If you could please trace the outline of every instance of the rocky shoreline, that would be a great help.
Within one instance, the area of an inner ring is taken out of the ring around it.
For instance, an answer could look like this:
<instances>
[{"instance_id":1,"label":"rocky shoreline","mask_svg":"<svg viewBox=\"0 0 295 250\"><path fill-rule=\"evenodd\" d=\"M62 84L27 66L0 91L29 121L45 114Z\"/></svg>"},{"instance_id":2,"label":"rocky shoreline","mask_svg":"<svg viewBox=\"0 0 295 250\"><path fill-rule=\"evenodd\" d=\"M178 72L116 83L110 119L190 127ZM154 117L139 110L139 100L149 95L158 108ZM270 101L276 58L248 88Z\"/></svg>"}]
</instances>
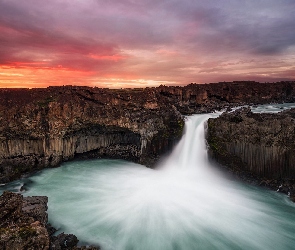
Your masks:
<instances>
[{"instance_id":1,"label":"rocky shoreline","mask_svg":"<svg viewBox=\"0 0 295 250\"><path fill-rule=\"evenodd\" d=\"M207 136L207 140L209 147L209 153L211 157L219 163L241 179L256 185L263 186L290 196L291 200L295 201L295 109L286 110L276 114L267 114L269 113L260 114L251 112L251 108L242 108L232 112L225 112L217 118L208 120Z\"/></svg>"},{"instance_id":2,"label":"rocky shoreline","mask_svg":"<svg viewBox=\"0 0 295 250\"><path fill-rule=\"evenodd\" d=\"M73 86L51 87L44 89L0 89L0 183L5 183L19 178L24 174L48 167L57 167L60 163L76 158L117 158L142 163L151 168L159 156L171 149L181 137L184 124L184 115L209 112L247 104L255 104L295 102L295 82L264 83L250 82L213 83L209 84L192 84L182 87L172 87L162 86L155 88L116 90ZM252 129L266 119L270 125L278 124L280 119L286 123L279 125L286 139L294 140L294 127L290 128L292 135L284 129L286 124L293 121L295 111L284 112L279 119L253 114L246 109L230 113L226 113L215 119L210 119L208 123L208 141L212 157L242 179L286 193L294 199L295 195L294 168L290 165L281 166L278 177L271 174L277 172L275 168L268 170L264 167L251 165L240 157L243 151L230 151L229 148L246 149L247 146L236 145L228 148L223 145L230 145L232 133L247 131L244 139L237 133L235 142L246 141L248 131L255 131L261 136L261 132ZM96 247L77 247L78 239L73 235L62 234L53 237L55 230L47 224L47 197L23 197L19 194L5 192L0 198L0 249L100 249ZM290 162L295 162L291 156L293 147L289 154L284 148ZM276 149L271 155L279 155L281 151ZM245 123L244 127L239 130L236 125ZM255 151L260 149L257 140ZM277 140L278 145L287 141ZM220 129L231 128L228 132ZM276 136L276 131L269 136ZM251 171L245 166L251 166ZM293 172L286 172L286 168Z\"/></svg>"},{"instance_id":3,"label":"rocky shoreline","mask_svg":"<svg viewBox=\"0 0 295 250\"><path fill-rule=\"evenodd\" d=\"M45 89L0 89L0 183L8 182L18 178L23 174L48 167L56 167L62 162L79 157L114 158L129 160L151 166L160 155L171 149L181 136L184 123L182 116L171 103L167 103L159 97L159 93L150 89L136 90L112 90L84 87L54 87Z\"/></svg>"},{"instance_id":4,"label":"rocky shoreline","mask_svg":"<svg viewBox=\"0 0 295 250\"><path fill-rule=\"evenodd\" d=\"M261 83L251 82L226 82L207 84L191 84L181 87L174 87L160 86L156 88L130 89L107 89L70 86L50 87L43 89L0 89L0 183L5 183L20 178L22 174L27 173L48 167L56 167L62 162L81 157L92 158L118 158L136 162L152 167L160 155L170 150L181 137L184 124L183 115L199 113L206 113L226 108L248 104L295 102L295 82Z\"/></svg>"},{"instance_id":5,"label":"rocky shoreline","mask_svg":"<svg viewBox=\"0 0 295 250\"><path fill-rule=\"evenodd\" d=\"M79 241L75 235L62 233L56 236L52 235L57 231L48 223L47 206L48 198L44 196L23 197L22 195L6 191L0 197L0 249L7 250L13 249L18 250L26 249L27 250L38 250L42 249L47 250L59 250L63 249L68 250L80 250L84 249L93 250L97 250L101 248L92 246L87 246L78 247L77 245Z\"/></svg>"}]
</instances>

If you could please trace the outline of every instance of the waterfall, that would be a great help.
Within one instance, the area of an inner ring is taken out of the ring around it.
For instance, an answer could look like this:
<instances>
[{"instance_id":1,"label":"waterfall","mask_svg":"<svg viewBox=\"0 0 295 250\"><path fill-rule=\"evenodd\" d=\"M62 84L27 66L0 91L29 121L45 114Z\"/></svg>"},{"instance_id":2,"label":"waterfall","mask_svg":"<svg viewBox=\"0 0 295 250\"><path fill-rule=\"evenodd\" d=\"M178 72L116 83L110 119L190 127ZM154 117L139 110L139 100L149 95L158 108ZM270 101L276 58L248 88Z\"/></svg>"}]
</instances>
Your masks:
<instances>
[{"instance_id":1,"label":"waterfall","mask_svg":"<svg viewBox=\"0 0 295 250\"><path fill-rule=\"evenodd\" d=\"M74 233L83 242L101 245L104 250L152 250L229 249L292 249L295 245L295 237L293 231L295 227L295 207L286 201L284 197L276 193L236 182L227 178L208 162L205 140L205 123L208 118L215 115L207 114L187 117L184 136L169 157L160 162L155 171L138 164L117 160L89 160L64 163L60 168L45 170L29 178L31 183L25 195L47 195L49 199L49 218L54 226L67 233Z\"/></svg>"}]
</instances>

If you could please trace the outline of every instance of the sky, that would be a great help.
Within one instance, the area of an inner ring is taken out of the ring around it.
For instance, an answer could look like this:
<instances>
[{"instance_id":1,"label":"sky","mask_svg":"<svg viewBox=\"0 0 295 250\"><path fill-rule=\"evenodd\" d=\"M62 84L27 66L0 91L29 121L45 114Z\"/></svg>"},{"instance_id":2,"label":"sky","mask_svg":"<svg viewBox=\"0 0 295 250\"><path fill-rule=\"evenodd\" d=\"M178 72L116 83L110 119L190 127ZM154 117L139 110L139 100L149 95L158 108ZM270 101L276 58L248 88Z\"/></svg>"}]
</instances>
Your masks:
<instances>
[{"instance_id":1,"label":"sky","mask_svg":"<svg viewBox=\"0 0 295 250\"><path fill-rule=\"evenodd\" d=\"M32 0L21 1L17 0L0 0L0 87L44 87L56 85L75 85L113 88L136 87L150 87L162 85L186 85L190 83L207 83L225 81L255 80L261 82L272 82L284 80L295 80L295 0L90 0L52 0L48 1Z\"/></svg>"}]
</instances>

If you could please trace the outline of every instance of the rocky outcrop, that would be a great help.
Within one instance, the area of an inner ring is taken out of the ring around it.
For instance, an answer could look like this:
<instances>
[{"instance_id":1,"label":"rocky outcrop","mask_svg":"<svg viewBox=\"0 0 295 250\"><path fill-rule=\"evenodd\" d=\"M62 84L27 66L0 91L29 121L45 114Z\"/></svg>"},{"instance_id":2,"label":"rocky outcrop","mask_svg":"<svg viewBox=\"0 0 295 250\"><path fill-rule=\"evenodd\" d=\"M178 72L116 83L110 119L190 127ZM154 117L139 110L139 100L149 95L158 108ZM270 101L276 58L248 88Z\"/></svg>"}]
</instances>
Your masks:
<instances>
[{"instance_id":1,"label":"rocky outcrop","mask_svg":"<svg viewBox=\"0 0 295 250\"><path fill-rule=\"evenodd\" d=\"M270 103L295 102L295 81L272 83L260 83L252 81L237 81L235 82L224 82L205 84L192 84L182 87L174 87L160 86L158 89L161 95L166 97L173 102L177 109L183 114L205 113L226 108L226 107L239 106L247 104L263 104Z\"/></svg>"},{"instance_id":2,"label":"rocky outcrop","mask_svg":"<svg viewBox=\"0 0 295 250\"><path fill-rule=\"evenodd\" d=\"M62 233L56 236L52 235L56 230L47 224L48 220L47 215L47 204L48 198L44 196L23 197L22 195L9 192L4 192L0 197L0 249L7 250L54 250L59 250L63 249L68 250L80 250L84 249L93 250L98 250L100 247L77 247L78 240L75 235Z\"/></svg>"},{"instance_id":3,"label":"rocky outcrop","mask_svg":"<svg viewBox=\"0 0 295 250\"><path fill-rule=\"evenodd\" d=\"M50 87L46 89L0 89L0 182L7 182L20 177L21 173L29 172L46 167L53 167L64 161L79 157L104 157L125 159L130 160L148 165L152 165L159 155L170 149L181 136L184 122L180 114L172 104L161 98L158 92L152 89L114 90L84 87Z\"/></svg>"},{"instance_id":4,"label":"rocky outcrop","mask_svg":"<svg viewBox=\"0 0 295 250\"><path fill-rule=\"evenodd\" d=\"M241 175L248 176L251 180L256 179L261 185L268 186L274 189L282 191L295 197L295 109L288 110L275 114L265 114L252 113L250 108L242 108L230 113L228 112L223 113L220 117L208 120L207 140L209 145L209 152L214 159Z\"/></svg>"},{"instance_id":5,"label":"rocky outcrop","mask_svg":"<svg viewBox=\"0 0 295 250\"><path fill-rule=\"evenodd\" d=\"M38 197L37 200L30 203L34 198L24 199L21 195L8 192L4 192L0 199L0 249L13 249L17 250L24 249L49 249L49 236L45 226L47 222L46 215L41 215L42 212L48 208L46 207L47 201L47 197Z\"/></svg>"},{"instance_id":6,"label":"rocky outcrop","mask_svg":"<svg viewBox=\"0 0 295 250\"><path fill-rule=\"evenodd\" d=\"M192 84L182 87L171 87L161 86L157 88L115 90L85 87L51 87L44 89L0 89L0 183L7 182L20 177L24 173L44 168L57 166L62 162L78 157L107 157L131 160L151 166L159 156L169 150L181 136L184 123L181 114L188 114L209 112L218 109L246 104L259 104L277 102L295 102L295 82L266 83L248 82L232 82L234 83ZM260 185L269 186L294 196L295 182L288 178L294 178L295 173L293 163L294 159L294 111L284 112L279 117L265 114L256 115L246 109L230 114L226 113L217 119L208 121L208 140L211 154L218 161L228 166L235 171L254 178L260 175ZM76 247L78 240L74 235L62 234L54 236L55 229L47 224L47 197L30 197L24 198L20 195L6 192L0 198L0 249L98 249L94 247Z\"/></svg>"},{"instance_id":7,"label":"rocky outcrop","mask_svg":"<svg viewBox=\"0 0 295 250\"><path fill-rule=\"evenodd\" d=\"M24 173L30 172L47 167L57 166L62 162L78 157L103 157L124 159L152 166L160 155L170 150L177 141L181 137L184 121L181 115L209 112L218 109L245 104L255 104L275 102L295 102L295 82L264 83L250 82L224 82L211 84L192 84L182 87L172 87L162 86L155 88L116 90L73 86L51 87L44 89L0 89L0 183L4 183L20 177Z\"/></svg>"}]
</instances>

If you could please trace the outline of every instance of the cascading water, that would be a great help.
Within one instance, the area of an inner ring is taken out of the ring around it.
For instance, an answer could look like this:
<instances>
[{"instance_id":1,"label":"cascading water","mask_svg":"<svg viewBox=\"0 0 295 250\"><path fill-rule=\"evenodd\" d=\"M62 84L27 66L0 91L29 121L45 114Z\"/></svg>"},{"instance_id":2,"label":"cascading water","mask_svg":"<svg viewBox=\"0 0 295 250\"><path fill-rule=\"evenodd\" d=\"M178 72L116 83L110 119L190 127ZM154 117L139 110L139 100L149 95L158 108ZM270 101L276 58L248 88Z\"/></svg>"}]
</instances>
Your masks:
<instances>
[{"instance_id":1,"label":"cascading water","mask_svg":"<svg viewBox=\"0 0 295 250\"><path fill-rule=\"evenodd\" d=\"M207 158L204 123L208 118L214 116L206 114L187 117L185 133L182 139L169 157L161 162L156 170L148 169L141 165L118 160L94 160L70 162L64 164L60 168L44 170L38 174L26 179L28 190L24 195L47 195L49 199L49 218L54 226L67 233L74 233L81 241L101 245L103 249L134 250L158 250L223 249L295 249L295 207L287 198L276 193L236 182L225 177L210 164ZM9 185L20 185L19 181Z\"/></svg>"}]
</instances>

